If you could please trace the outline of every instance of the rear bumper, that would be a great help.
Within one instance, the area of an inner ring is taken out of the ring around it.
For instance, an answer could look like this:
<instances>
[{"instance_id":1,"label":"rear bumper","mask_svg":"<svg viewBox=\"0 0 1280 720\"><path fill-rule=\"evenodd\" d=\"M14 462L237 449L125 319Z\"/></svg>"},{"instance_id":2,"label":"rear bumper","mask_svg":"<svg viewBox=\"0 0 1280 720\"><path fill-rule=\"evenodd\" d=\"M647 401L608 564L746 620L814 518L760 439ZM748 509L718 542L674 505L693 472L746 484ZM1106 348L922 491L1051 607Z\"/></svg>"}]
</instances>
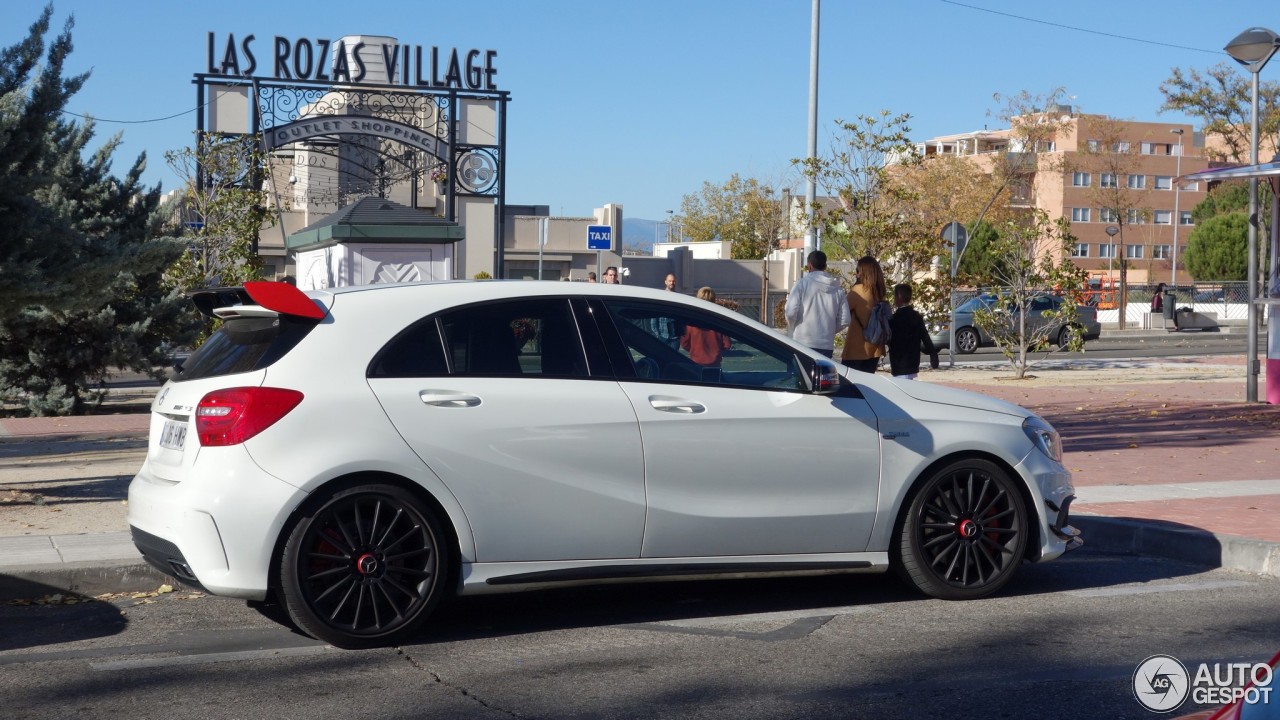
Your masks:
<instances>
[{"instance_id":1,"label":"rear bumper","mask_svg":"<svg viewBox=\"0 0 1280 720\"><path fill-rule=\"evenodd\" d=\"M307 494L262 471L241 447L201 448L200 453L217 453L217 458L202 457L200 462L186 469L182 482L163 479L152 472L149 459L130 483L128 497L128 518L134 542L147 562L184 583L203 588L213 594L259 600L265 599L277 540L293 509L300 504Z\"/></svg>"}]
</instances>

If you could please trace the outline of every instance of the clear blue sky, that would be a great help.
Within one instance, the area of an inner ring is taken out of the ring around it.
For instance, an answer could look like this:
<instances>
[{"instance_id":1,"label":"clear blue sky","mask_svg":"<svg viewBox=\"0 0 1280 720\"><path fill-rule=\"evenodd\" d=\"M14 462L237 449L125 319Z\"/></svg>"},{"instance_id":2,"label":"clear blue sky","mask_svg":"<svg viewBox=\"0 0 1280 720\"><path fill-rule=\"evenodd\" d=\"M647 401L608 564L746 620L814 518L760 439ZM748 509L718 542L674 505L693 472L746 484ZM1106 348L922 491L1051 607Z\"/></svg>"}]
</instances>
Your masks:
<instances>
[{"instance_id":1,"label":"clear blue sky","mask_svg":"<svg viewBox=\"0 0 1280 720\"><path fill-rule=\"evenodd\" d=\"M75 15L70 71L92 70L91 78L69 109L97 117L99 138L124 132L113 170L122 174L142 150L148 154L147 182L173 189L179 182L163 161L163 153L190 144L195 126L193 73L205 71L206 34L255 35L264 47L272 36L330 38L353 34L393 36L408 44L497 50L497 87L510 92L507 202L550 205L553 213L580 217L606 202L622 203L626 217L660 220L705 181L721 183L735 173L772 180L785 177L807 146L811 0L428 0L367 2L224 0L217 2L56 0L54 30ZM1203 69L1228 58L1220 48L1251 25L1280 28L1280 11L1264 2L1227 0L1072 0L1063 3L1010 0L826 0L822 3L818 151L827 146L835 120L886 110L911 113L914 139L1000 126L992 93L1043 92L1062 85L1080 110L1128 119L1181 121L1181 116L1157 114L1162 101L1158 88L1174 67ZM45 5L41 0L10 0L5 6L0 46L15 44ZM1262 71L1263 81L1280 79L1280 59Z\"/></svg>"}]
</instances>

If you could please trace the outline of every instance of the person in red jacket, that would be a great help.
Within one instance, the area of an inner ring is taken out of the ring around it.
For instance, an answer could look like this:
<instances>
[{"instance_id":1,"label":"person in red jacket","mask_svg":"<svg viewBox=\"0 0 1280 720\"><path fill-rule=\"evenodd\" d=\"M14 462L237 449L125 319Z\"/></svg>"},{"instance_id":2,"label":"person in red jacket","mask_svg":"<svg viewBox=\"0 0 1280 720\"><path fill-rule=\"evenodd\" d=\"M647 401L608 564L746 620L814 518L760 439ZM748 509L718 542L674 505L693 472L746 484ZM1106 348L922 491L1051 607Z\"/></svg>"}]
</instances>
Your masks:
<instances>
[{"instance_id":1,"label":"person in red jacket","mask_svg":"<svg viewBox=\"0 0 1280 720\"><path fill-rule=\"evenodd\" d=\"M680 341L680 347L688 352L691 360L700 365L708 367L720 367L723 353L730 348L731 342L728 336L715 330L688 325ZM710 287L702 287L697 292L696 297L715 303L716 295Z\"/></svg>"}]
</instances>

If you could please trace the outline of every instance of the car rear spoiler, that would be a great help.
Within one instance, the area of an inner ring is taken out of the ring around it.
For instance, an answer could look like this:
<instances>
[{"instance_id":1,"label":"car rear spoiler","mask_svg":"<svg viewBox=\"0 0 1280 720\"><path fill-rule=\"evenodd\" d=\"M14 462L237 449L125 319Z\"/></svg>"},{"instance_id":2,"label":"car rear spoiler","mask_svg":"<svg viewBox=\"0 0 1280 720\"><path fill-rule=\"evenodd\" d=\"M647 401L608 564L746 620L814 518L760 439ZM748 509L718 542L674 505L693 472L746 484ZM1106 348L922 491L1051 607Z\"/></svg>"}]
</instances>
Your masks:
<instances>
[{"instance_id":1,"label":"car rear spoiler","mask_svg":"<svg viewBox=\"0 0 1280 720\"><path fill-rule=\"evenodd\" d=\"M255 305L276 313L309 319L320 320L325 316L325 310L295 286L284 282L252 281L245 283L243 287L228 287L201 289L190 294L193 304L205 317L216 318L218 309L241 305Z\"/></svg>"}]
</instances>

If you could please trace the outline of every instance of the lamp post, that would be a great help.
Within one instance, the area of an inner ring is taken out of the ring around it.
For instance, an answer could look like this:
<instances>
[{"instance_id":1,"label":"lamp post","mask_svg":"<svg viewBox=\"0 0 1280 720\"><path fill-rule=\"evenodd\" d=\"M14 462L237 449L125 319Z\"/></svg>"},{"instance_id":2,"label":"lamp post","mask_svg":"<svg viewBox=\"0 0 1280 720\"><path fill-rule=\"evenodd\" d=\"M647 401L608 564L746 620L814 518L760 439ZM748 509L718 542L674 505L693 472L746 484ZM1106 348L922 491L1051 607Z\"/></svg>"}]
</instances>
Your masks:
<instances>
[{"instance_id":1,"label":"lamp post","mask_svg":"<svg viewBox=\"0 0 1280 720\"><path fill-rule=\"evenodd\" d=\"M1280 46L1280 36L1267 28L1253 27L1242 32L1225 46L1224 50L1252 73L1251 112L1251 136L1250 165L1258 165L1258 97L1259 73ZM1258 330L1258 308L1256 296L1258 287L1258 182L1255 176L1249 183L1248 272L1248 313L1246 396L1247 402L1257 402L1258 363L1257 358Z\"/></svg>"},{"instance_id":2,"label":"lamp post","mask_svg":"<svg viewBox=\"0 0 1280 720\"><path fill-rule=\"evenodd\" d=\"M666 212L668 216L666 231L666 242L671 243L671 233L674 210L667 210Z\"/></svg>"},{"instance_id":3,"label":"lamp post","mask_svg":"<svg viewBox=\"0 0 1280 720\"><path fill-rule=\"evenodd\" d=\"M1175 203L1173 217L1173 236L1172 263L1170 287L1176 287L1178 244L1178 236L1180 220L1179 210L1180 188L1180 165L1183 148L1182 141L1183 129L1178 128L1169 130L1178 137L1176 169L1174 180Z\"/></svg>"},{"instance_id":4,"label":"lamp post","mask_svg":"<svg viewBox=\"0 0 1280 720\"><path fill-rule=\"evenodd\" d=\"M1105 228L1105 233L1109 236L1108 269L1108 278L1109 282L1114 282L1112 275L1113 271L1113 265L1116 248L1115 243L1115 237L1119 231L1118 227L1110 225Z\"/></svg>"}]
</instances>

